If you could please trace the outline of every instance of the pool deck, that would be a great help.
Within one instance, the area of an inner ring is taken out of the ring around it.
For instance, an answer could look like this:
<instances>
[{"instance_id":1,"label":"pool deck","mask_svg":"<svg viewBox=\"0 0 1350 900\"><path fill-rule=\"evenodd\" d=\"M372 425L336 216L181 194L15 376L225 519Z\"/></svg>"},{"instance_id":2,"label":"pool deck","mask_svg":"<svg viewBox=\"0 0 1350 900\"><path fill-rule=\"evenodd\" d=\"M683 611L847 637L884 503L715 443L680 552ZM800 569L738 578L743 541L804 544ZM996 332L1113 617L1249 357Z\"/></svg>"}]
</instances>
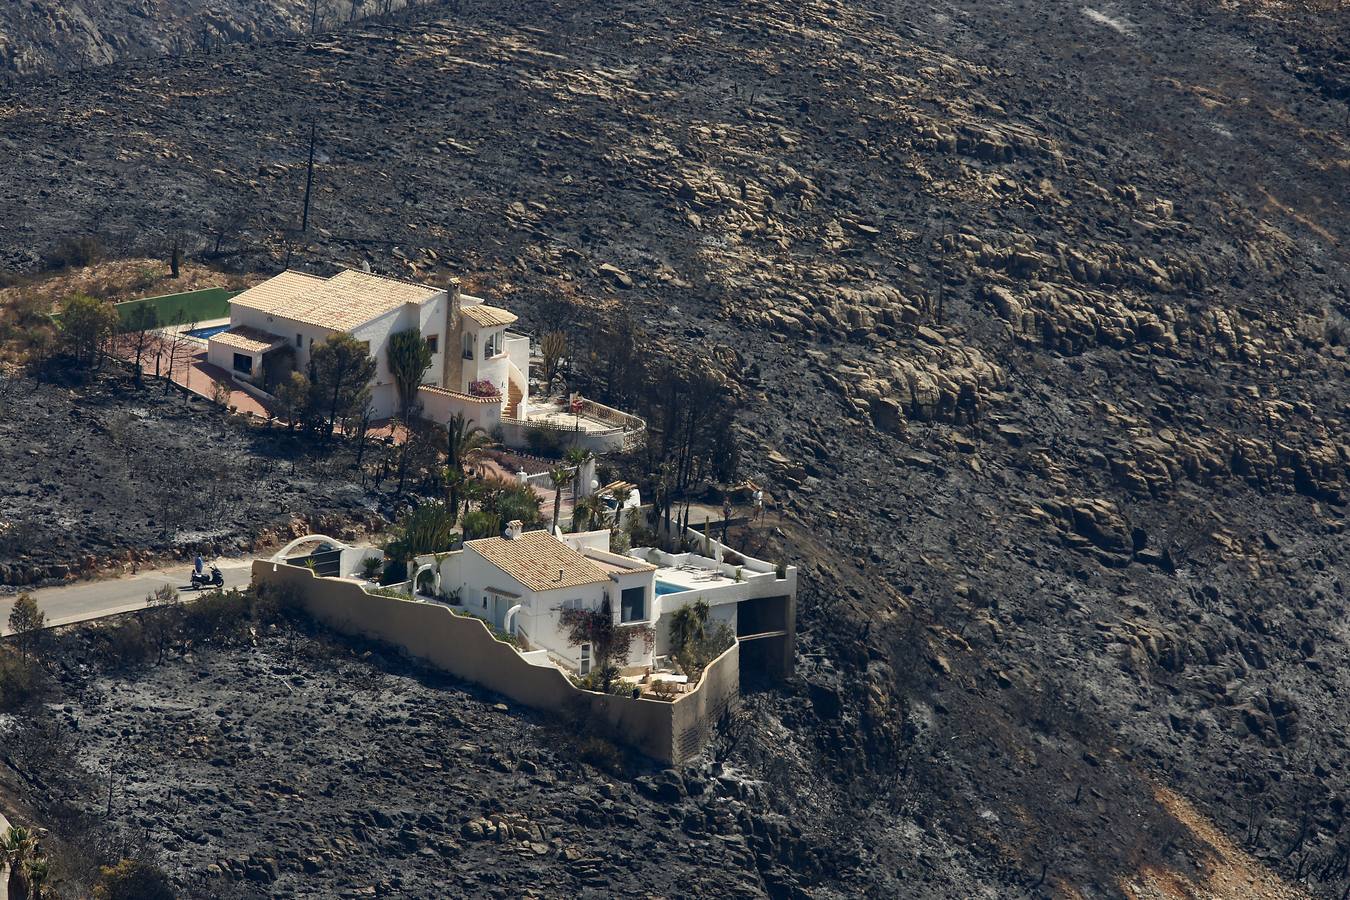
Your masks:
<instances>
[{"instance_id":1,"label":"pool deck","mask_svg":"<svg viewBox=\"0 0 1350 900\"><path fill-rule=\"evenodd\" d=\"M657 569L655 577L657 581L673 585L686 590L699 590L719 587L736 583L734 579L728 577L717 571L692 566L672 567L666 566Z\"/></svg>"}]
</instances>

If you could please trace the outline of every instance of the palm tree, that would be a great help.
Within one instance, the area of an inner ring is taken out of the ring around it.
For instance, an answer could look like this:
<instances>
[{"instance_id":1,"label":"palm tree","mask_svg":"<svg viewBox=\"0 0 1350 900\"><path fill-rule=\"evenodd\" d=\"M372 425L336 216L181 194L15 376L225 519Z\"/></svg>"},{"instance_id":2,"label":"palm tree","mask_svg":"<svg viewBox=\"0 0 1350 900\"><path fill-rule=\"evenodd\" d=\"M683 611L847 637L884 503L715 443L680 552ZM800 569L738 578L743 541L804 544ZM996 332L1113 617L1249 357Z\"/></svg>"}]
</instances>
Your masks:
<instances>
[{"instance_id":1,"label":"palm tree","mask_svg":"<svg viewBox=\"0 0 1350 900\"><path fill-rule=\"evenodd\" d=\"M556 533L558 528L561 496L562 490L573 478L573 472L564 466L553 466L548 472L550 480L555 489L552 524L552 533Z\"/></svg>"},{"instance_id":2,"label":"palm tree","mask_svg":"<svg viewBox=\"0 0 1350 900\"><path fill-rule=\"evenodd\" d=\"M590 494L574 502L573 531L582 531L583 524L588 529L595 527L602 527L605 523L606 509L603 499L597 494Z\"/></svg>"},{"instance_id":3,"label":"palm tree","mask_svg":"<svg viewBox=\"0 0 1350 900\"><path fill-rule=\"evenodd\" d=\"M694 679L694 674L691 670L696 664L694 651L698 643L706 640L710 606L705 600L701 599L681 607L671 615L670 626L670 638L673 655L690 678Z\"/></svg>"},{"instance_id":4,"label":"palm tree","mask_svg":"<svg viewBox=\"0 0 1350 900\"><path fill-rule=\"evenodd\" d=\"M468 475L468 471L494 443L484 429L470 422L463 413L456 413L449 421L447 427L447 477L448 501L452 512L458 515L462 490Z\"/></svg>"},{"instance_id":5,"label":"palm tree","mask_svg":"<svg viewBox=\"0 0 1350 900\"><path fill-rule=\"evenodd\" d=\"M0 838L0 854L9 868L9 895L15 898L28 898L28 868L36 851L37 841L29 829L18 826L11 826Z\"/></svg>"},{"instance_id":6,"label":"palm tree","mask_svg":"<svg viewBox=\"0 0 1350 900\"><path fill-rule=\"evenodd\" d=\"M579 446L573 446L567 450L564 457L567 463L575 468L575 477L573 483L573 497L574 505L578 502L581 477L581 466L590 459L592 455L590 451Z\"/></svg>"}]
</instances>

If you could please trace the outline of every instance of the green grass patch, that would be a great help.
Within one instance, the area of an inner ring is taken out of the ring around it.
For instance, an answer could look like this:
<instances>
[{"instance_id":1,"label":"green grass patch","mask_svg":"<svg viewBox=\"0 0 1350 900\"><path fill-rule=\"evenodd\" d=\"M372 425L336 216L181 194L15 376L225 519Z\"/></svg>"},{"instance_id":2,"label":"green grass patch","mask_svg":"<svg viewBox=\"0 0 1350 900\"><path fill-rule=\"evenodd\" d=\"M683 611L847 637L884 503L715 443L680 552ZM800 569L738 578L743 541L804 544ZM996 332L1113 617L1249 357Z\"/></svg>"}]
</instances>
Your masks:
<instances>
[{"instance_id":1,"label":"green grass patch","mask_svg":"<svg viewBox=\"0 0 1350 900\"><path fill-rule=\"evenodd\" d=\"M198 323L215 319L229 318L229 300L240 292L220 288L208 288L183 293L147 298L119 303L116 307L124 326L137 308L148 306L156 310L158 323L162 326L166 325Z\"/></svg>"}]
</instances>

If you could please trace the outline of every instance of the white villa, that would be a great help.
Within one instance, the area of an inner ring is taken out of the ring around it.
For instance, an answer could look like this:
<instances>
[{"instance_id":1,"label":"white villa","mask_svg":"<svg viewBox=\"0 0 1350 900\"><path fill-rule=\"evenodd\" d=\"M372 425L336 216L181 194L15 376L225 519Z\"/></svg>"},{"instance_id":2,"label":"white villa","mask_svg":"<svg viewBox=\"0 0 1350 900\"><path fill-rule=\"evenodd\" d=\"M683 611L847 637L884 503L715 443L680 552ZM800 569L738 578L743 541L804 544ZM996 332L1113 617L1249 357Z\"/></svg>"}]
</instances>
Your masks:
<instances>
[{"instance_id":1,"label":"white villa","mask_svg":"<svg viewBox=\"0 0 1350 900\"><path fill-rule=\"evenodd\" d=\"M551 398L532 395L529 374L531 353L529 336L510 331L518 316L460 291L458 278L439 288L351 269L325 279L290 269L232 298L229 325L207 339L207 360L252 390L266 393L292 370L307 371L313 345L343 331L366 343L378 365L371 392L373 419L392 417L398 409L397 389L388 365L388 344L392 334L417 328L432 347L433 361L418 392L421 417L443 424L458 412L487 430L501 429L502 441L513 446L524 446L531 431L552 431L560 443L575 444L599 453L630 446L644 435L643 420L577 396Z\"/></svg>"},{"instance_id":2,"label":"white villa","mask_svg":"<svg viewBox=\"0 0 1350 900\"><path fill-rule=\"evenodd\" d=\"M671 653L670 614L701 599L709 605L709 624L725 622L741 645L741 662L780 676L791 671L795 638L796 569L745 557L700 534L696 537L708 555L690 552L673 554L652 548L636 548L625 554L611 553L609 529L556 536L544 531L522 532L520 522L511 522L504 536L466 541L460 551L419 559L419 573L433 573L436 593L456 607L484 619L498 629L515 636L526 648L525 659L540 665L555 665L579 676L591 672L590 647L570 645L559 624L561 610L574 606L598 612L607 598L616 624L649 626L656 636L651 648L636 640L622 669L629 673L669 670Z\"/></svg>"}]
</instances>

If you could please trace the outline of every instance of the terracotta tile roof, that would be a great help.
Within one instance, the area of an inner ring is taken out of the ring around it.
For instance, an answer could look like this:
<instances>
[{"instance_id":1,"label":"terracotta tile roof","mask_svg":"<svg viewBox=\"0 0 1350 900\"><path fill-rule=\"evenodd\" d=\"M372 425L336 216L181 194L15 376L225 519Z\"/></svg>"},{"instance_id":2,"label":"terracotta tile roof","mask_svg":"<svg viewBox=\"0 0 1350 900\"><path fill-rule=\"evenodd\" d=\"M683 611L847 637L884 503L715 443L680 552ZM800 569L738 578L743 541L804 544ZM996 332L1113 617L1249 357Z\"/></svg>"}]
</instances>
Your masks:
<instances>
[{"instance_id":1,"label":"terracotta tile roof","mask_svg":"<svg viewBox=\"0 0 1350 900\"><path fill-rule=\"evenodd\" d=\"M605 583L610 581L608 573L598 565L570 547L562 543L544 531L525 532L515 540L498 537L467 541L464 545L532 591L545 591L597 583Z\"/></svg>"},{"instance_id":2,"label":"terracotta tile roof","mask_svg":"<svg viewBox=\"0 0 1350 900\"><path fill-rule=\"evenodd\" d=\"M442 291L438 288L353 270L346 270L328 279L322 279L296 272L285 272L233 298L232 303L304 323L337 331L350 331L405 304L422 303Z\"/></svg>"},{"instance_id":3,"label":"terracotta tile roof","mask_svg":"<svg viewBox=\"0 0 1350 900\"><path fill-rule=\"evenodd\" d=\"M213 343L250 353L256 353L266 351L278 343L282 343L285 339L253 327L244 325L240 325L215 335L208 339L208 343Z\"/></svg>"},{"instance_id":4,"label":"terracotta tile roof","mask_svg":"<svg viewBox=\"0 0 1350 900\"><path fill-rule=\"evenodd\" d=\"M435 385L424 384L418 386L418 391L453 397L457 400L468 403L501 405L502 401L502 396L490 397L481 397L440 387Z\"/></svg>"},{"instance_id":5,"label":"terracotta tile roof","mask_svg":"<svg viewBox=\"0 0 1350 900\"><path fill-rule=\"evenodd\" d=\"M492 327L512 324L518 320L517 316L507 310L485 304L463 306L460 311L465 317L482 327Z\"/></svg>"},{"instance_id":6,"label":"terracotta tile roof","mask_svg":"<svg viewBox=\"0 0 1350 900\"><path fill-rule=\"evenodd\" d=\"M624 557L622 561L618 562L591 557L587 557L603 569L621 574L629 574L653 571L657 571L657 566L629 557Z\"/></svg>"},{"instance_id":7,"label":"terracotta tile roof","mask_svg":"<svg viewBox=\"0 0 1350 900\"><path fill-rule=\"evenodd\" d=\"M268 310L272 307L296 301L304 295L315 290L325 282L323 278L292 270L287 270L251 288L233 298L231 302L252 308L263 310Z\"/></svg>"}]
</instances>

